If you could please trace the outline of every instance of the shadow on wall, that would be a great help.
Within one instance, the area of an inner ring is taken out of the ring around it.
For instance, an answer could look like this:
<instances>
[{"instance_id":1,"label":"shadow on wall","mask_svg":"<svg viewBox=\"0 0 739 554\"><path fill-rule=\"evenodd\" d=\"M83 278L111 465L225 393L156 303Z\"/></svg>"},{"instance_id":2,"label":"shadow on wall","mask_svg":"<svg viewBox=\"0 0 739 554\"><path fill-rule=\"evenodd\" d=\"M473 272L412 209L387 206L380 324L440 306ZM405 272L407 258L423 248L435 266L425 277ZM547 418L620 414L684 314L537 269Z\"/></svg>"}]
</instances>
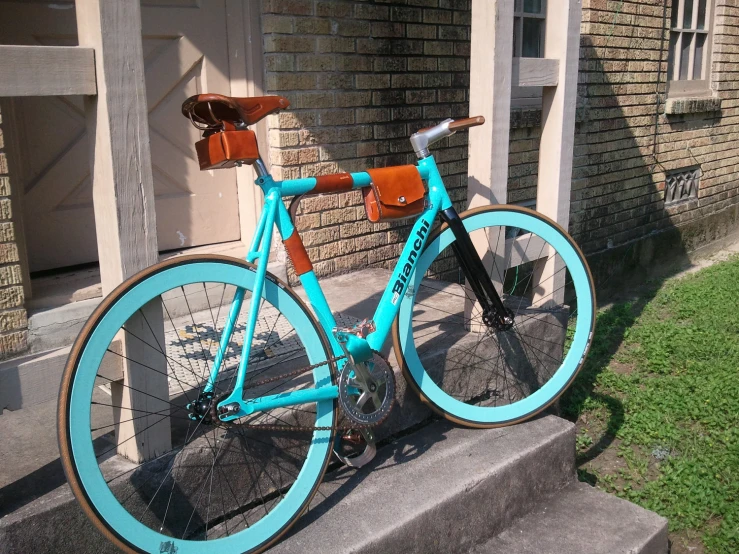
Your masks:
<instances>
[{"instance_id":1,"label":"shadow on wall","mask_svg":"<svg viewBox=\"0 0 739 554\"><path fill-rule=\"evenodd\" d=\"M716 136L723 126L721 111L681 115L664 115L664 108L667 51L662 52L662 71L657 61L642 61L645 51L634 48L625 50L638 61L602 59L603 47L596 47L592 36L584 35L582 39L581 82L575 143L570 231L588 257L600 288L616 285L622 275L653 271L663 265L687 259L688 253L737 231L736 194L728 188L736 182L736 173L727 176L726 156L714 155L720 141ZM700 184L690 189L682 179L675 179L677 191L674 201L665 203L666 178L668 174L695 167L700 168Z\"/></svg>"},{"instance_id":2,"label":"shadow on wall","mask_svg":"<svg viewBox=\"0 0 739 554\"><path fill-rule=\"evenodd\" d=\"M680 115L664 115L664 108L667 51L662 52L662 69L656 61L642 61L642 50L627 47L628 58L622 61L600 58L605 48L596 45L592 36L584 35L581 41L580 86L573 175L570 231L587 255L594 276L600 306L625 302L632 303L629 308L617 305L602 315L598 322L592 348L584 369L563 399L567 417L577 419L589 398L604 403L610 412L606 430L579 458L584 462L589 461L610 445L624 421L624 407L617 398L605 397L594 391L598 377L609 365L628 331L665 280L692 265L691 254L699 249L709 250L738 237L739 221L736 199L736 173L727 176L727 156L715 156L716 135L722 124L721 112ZM679 179L676 201L665 203L666 176L681 169L700 167L700 187L681 193Z\"/></svg>"}]
</instances>

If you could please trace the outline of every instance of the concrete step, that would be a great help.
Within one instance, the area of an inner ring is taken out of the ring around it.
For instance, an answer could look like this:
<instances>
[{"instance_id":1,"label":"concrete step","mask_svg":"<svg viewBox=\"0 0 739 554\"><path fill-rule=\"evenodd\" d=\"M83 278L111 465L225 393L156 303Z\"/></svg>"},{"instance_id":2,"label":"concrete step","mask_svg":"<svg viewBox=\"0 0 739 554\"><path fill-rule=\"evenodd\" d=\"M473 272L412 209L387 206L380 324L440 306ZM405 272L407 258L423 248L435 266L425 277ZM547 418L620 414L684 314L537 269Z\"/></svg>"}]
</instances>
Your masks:
<instances>
[{"instance_id":1,"label":"concrete step","mask_svg":"<svg viewBox=\"0 0 739 554\"><path fill-rule=\"evenodd\" d=\"M594 554L667 554L667 520L632 504L575 482L574 425L552 415L515 426L490 430L462 429L440 420L384 446L370 465L359 470L341 468L329 473L305 516L270 552L284 554L310 552L335 553L418 553L445 552L545 554L549 553ZM0 553L67 551L98 554L115 550L87 521L65 485L0 519Z\"/></svg>"},{"instance_id":2,"label":"concrete step","mask_svg":"<svg viewBox=\"0 0 739 554\"><path fill-rule=\"evenodd\" d=\"M469 554L661 554L668 552L667 520L650 511L600 491L584 483L573 483L536 506L532 512L516 521L513 525L489 541L472 549Z\"/></svg>"},{"instance_id":3,"label":"concrete step","mask_svg":"<svg viewBox=\"0 0 739 554\"><path fill-rule=\"evenodd\" d=\"M438 421L383 447L370 465L360 470L341 468L327 475L308 513L299 520L295 530L271 551L282 553L319 551L326 554L334 552L441 552L458 551L457 545L471 546L491 537L534 508L540 498L565 486L574 476L574 425L553 416L549 416L513 427L491 430L459 429L444 421ZM0 519L0 553L66 551L98 553L114 551L85 518L65 485Z\"/></svg>"},{"instance_id":4,"label":"concrete step","mask_svg":"<svg viewBox=\"0 0 739 554\"><path fill-rule=\"evenodd\" d=\"M73 496L68 486L64 485L0 519L0 554L23 554L31 552L43 553L52 552L72 552L80 554L113 554L119 550L103 537L87 518Z\"/></svg>"},{"instance_id":5,"label":"concrete step","mask_svg":"<svg viewBox=\"0 0 739 554\"><path fill-rule=\"evenodd\" d=\"M535 508L543 497L560 489L574 479L574 425L552 415L515 426L489 430L476 430L454 427L445 422L437 422L380 450L374 462L358 471L342 469L328 476L309 511L298 523L289 536L269 551L282 554L313 552L331 553L393 553L461 552L492 537Z\"/></svg>"}]
</instances>

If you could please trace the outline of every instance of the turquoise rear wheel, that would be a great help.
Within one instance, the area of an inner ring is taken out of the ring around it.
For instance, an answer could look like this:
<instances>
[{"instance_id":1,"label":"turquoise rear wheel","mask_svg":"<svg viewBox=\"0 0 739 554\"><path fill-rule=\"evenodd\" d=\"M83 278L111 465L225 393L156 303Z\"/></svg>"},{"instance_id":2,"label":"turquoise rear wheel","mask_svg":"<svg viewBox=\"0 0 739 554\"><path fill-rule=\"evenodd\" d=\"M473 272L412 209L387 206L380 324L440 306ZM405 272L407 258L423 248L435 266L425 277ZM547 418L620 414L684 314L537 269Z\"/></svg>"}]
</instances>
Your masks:
<instances>
[{"instance_id":1,"label":"turquoise rear wheel","mask_svg":"<svg viewBox=\"0 0 739 554\"><path fill-rule=\"evenodd\" d=\"M212 407L232 389L244 342L244 330L256 274L253 264L220 256L188 256L157 264L126 281L101 303L79 335L63 375L58 413L58 429L62 464L71 487L86 514L103 533L123 551L186 554L208 552L227 553L260 552L276 541L309 506L330 460L333 442L332 428L336 421L336 399L256 413L226 425L218 420ZM244 399L335 384L335 371L326 337L305 304L284 284L268 274L264 287L244 390ZM247 292L210 401L204 390L234 294L239 287ZM306 372L295 371L310 366Z\"/></svg>"},{"instance_id":2,"label":"turquoise rear wheel","mask_svg":"<svg viewBox=\"0 0 739 554\"><path fill-rule=\"evenodd\" d=\"M435 410L450 420L472 427L495 427L524 421L544 409L560 396L581 368L590 345L595 321L595 297L591 274L582 253L569 235L553 221L531 210L514 206L487 206L463 212L460 217L513 320L511 328L498 329L484 322L479 304L468 286L453 251L454 234L445 224L435 231L421 255L393 327L396 356L410 386Z\"/></svg>"}]
</instances>

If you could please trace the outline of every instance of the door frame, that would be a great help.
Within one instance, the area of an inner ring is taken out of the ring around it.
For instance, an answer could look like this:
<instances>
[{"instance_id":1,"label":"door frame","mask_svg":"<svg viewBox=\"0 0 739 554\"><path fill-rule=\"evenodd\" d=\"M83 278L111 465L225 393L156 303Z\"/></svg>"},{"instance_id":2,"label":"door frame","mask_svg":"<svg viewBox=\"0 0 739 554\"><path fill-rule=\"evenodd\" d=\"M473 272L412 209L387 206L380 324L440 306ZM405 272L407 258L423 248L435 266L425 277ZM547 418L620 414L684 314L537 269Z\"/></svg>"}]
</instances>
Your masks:
<instances>
[{"instance_id":1,"label":"door frame","mask_svg":"<svg viewBox=\"0 0 739 554\"><path fill-rule=\"evenodd\" d=\"M231 95L247 97L264 95L264 58L261 27L261 8L259 3L240 0L226 0L227 29ZM241 242L248 247L255 232L258 219L264 202L262 193L255 183L257 176L252 166L236 167L237 189ZM265 150L261 151L262 158L269 168L267 117L256 124L256 132L259 146Z\"/></svg>"}]
</instances>

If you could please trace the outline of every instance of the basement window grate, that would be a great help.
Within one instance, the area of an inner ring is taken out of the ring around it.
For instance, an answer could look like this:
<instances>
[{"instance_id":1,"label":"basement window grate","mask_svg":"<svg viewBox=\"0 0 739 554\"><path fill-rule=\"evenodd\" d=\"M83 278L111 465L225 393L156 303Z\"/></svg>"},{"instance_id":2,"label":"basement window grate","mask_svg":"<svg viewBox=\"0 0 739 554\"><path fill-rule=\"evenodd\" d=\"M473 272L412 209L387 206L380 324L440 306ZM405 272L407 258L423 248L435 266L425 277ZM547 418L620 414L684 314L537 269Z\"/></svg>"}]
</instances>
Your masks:
<instances>
[{"instance_id":1,"label":"basement window grate","mask_svg":"<svg viewBox=\"0 0 739 554\"><path fill-rule=\"evenodd\" d=\"M701 171L700 167L691 167L671 171L666 173L665 190L665 205L670 205L693 198L697 198Z\"/></svg>"}]
</instances>

